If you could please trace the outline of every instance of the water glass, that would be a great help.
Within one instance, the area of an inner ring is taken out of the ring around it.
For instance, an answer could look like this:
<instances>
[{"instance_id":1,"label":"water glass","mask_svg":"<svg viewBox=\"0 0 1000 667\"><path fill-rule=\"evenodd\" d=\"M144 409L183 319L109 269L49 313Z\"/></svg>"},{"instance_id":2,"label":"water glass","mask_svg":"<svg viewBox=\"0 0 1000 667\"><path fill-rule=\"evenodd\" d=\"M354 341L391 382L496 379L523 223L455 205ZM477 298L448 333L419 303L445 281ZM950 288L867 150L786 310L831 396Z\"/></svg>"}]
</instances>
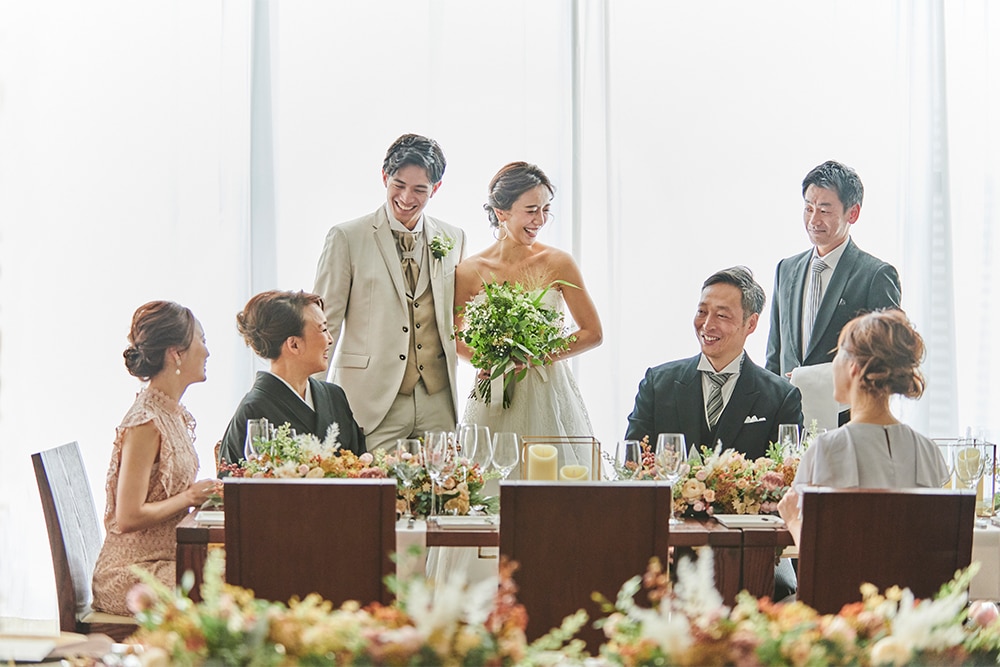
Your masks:
<instances>
[{"instance_id":1,"label":"water glass","mask_svg":"<svg viewBox=\"0 0 1000 667\"><path fill-rule=\"evenodd\" d=\"M502 479L506 480L511 471L517 466L519 459L519 443L517 434L510 432L499 432L493 435L493 442L492 465L501 475Z\"/></svg>"},{"instance_id":2,"label":"water glass","mask_svg":"<svg viewBox=\"0 0 1000 667\"><path fill-rule=\"evenodd\" d=\"M615 456L615 470L616 476L619 481L626 481L635 477L642 467L642 451L641 442L637 440L625 440L617 442Z\"/></svg>"},{"instance_id":3,"label":"water glass","mask_svg":"<svg viewBox=\"0 0 1000 667\"><path fill-rule=\"evenodd\" d=\"M452 451L451 434L445 431L427 431L423 446L423 459L427 474L432 481L431 516L436 515L437 511L437 488L444 477L450 463L450 455Z\"/></svg>"},{"instance_id":4,"label":"water glass","mask_svg":"<svg viewBox=\"0 0 1000 667\"><path fill-rule=\"evenodd\" d=\"M674 516L673 487L687 471L686 454L686 446L684 434L680 433L662 433L658 436L655 454L655 460L658 479L665 481L671 486L670 524L674 525L683 523Z\"/></svg>"},{"instance_id":5,"label":"water glass","mask_svg":"<svg viewBox=\"0 0 1000 667\"><path fill-rule=\"evenodd\" d=\"M987 457L984 446L976 441L968 441L954 448L954 469L957 480L967 488L976 488L985 471Z\"/></svg>"}]
</instances>

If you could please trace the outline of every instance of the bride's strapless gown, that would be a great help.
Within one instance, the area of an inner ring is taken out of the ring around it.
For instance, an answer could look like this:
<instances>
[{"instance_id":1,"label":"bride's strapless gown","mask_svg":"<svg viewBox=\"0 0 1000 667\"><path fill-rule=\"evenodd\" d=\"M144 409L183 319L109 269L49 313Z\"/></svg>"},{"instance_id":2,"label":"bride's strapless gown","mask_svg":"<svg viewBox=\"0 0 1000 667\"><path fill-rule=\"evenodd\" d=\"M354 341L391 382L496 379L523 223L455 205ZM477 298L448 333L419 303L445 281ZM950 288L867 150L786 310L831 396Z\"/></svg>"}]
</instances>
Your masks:
<instances>
[{"instance_id":1,"label":"bride's strapless gown","mask_svg":"<svg viewBox=\"0 0 1000 667\"><path fill-rule=\"evenodd\" d=\"M492 435L498 432L513 432L520 436L593 436L593 429L579 389L567 362L557 361L544 367L544 375L536 369L530 369L524 379L515 384L509 408L493 407L474 397L469 397L462 422L488 426ZM497 559L483 557L476 548L454 547L428 549L427 574L434 580L444 580L450 573L463 572L469 582L479 581L489 576L497 576ZM585 463L574 449L561 447L558 464ZM543 297L550 308L563 310L563 300L560 290L550 289ZM497 481L491 479L487 484L487 492L498 493ZM508 479L520 479L520 463L509 475Z\"/></svg>"},{"instance_id":2,"label":"bride's strapless gown","mask_svg":"<svg viewBox=\"0 0 1000 667\"><path fill-rule=\"evenodd\" d=\"M523 379L515 383L510 406L504 409L498 406L491 406L476 397L469 397L462 422L489 426L491 433L504 432L514 432L520 436L592 436L593 429L578 386L566 361L557 361L541 368L530 368ZM553 288L546 292L544 298L548 307L563 310L563 301L561 291Z\"/></svg>"}]
</instances>

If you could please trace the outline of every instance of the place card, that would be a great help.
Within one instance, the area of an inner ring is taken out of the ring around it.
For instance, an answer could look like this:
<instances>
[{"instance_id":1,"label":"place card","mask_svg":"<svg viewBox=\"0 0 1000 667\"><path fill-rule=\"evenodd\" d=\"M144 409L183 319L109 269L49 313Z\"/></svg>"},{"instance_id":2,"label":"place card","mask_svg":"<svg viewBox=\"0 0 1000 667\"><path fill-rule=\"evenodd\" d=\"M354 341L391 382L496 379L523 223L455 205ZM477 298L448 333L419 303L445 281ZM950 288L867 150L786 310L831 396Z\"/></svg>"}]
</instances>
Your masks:
<instances>
[{"instance_id":1,"label":"place card","mask_svg":"<svg viewBox=\"0 0 1000 667\"><path fill-rule=\"evenodd\" d=\"M496 527L499 522L499 517L493 516L435 516L428 519L434 522L442 529L456 529L487 528Z\"/></svg>"}]
</instances>

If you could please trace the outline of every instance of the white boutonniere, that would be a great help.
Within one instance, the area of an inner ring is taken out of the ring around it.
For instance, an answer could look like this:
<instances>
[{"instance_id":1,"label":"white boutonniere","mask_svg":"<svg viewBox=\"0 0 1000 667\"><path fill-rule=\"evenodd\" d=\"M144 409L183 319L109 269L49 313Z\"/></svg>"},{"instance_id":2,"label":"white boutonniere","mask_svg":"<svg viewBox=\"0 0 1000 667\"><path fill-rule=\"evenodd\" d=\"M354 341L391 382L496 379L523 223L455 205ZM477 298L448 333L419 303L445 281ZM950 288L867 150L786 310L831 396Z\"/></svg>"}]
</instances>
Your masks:
<instances>
[{"instance_id":1,"label":"white boutonniere","mask_svg":"<svg viewBox=\"0 0 1000 667\"><path fill-rule=\"evenodd\" d=\"M439 234L431 239L429 246L432 253L433 257L440 260L447 256L454 247L455 243L454 240L447 236Z\"/></svg>"}]
</instances>

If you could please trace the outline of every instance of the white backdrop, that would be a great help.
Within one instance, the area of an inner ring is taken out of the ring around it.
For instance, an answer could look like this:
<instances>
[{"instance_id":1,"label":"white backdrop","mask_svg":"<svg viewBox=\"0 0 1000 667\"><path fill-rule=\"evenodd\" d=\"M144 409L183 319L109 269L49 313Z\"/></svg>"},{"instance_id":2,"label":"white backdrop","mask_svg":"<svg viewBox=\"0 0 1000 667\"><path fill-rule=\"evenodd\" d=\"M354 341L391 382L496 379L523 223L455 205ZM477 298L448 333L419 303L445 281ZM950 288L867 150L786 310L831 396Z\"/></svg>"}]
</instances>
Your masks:
<instances>
[{"instance_id":1,"label":"white backdrop","mask_svg":"<svg viewBox=\"0 0 1000 667\"><path fill-rule=\"evenodd\" d=\"M994 328L997 172L986 156L999 154L997 59L985 46L998 27L984 0L928 4L918 9L891 0L639 2L424 1L255 3L91 2L9 0L0 6L0 453L0 614L49 615L55 612L49 555L28 454L71 440L80 440L100 511L111 438L138 385L124 372L121 357L131 313L142 301L169 297L191 307L204 323L211 352L208 383L191 387L184 400L197 419L204 473L212 472L210 452L250 381L252 358L236 335L233 317L255 288L310 289L323 237L330 225L370 212L384 200L379 172L385 149L401 132L418 132L437 138L449 158L444 183L427 212L466 228L472 252L492 242L482 206L489 177L507 161L525 159L542 165L556 184L555 218L542 240L574 252L603 319L606 342L573 362L599 439L610 444L623 433L638 381L647 366L698 352L691 322L701 280L720 267L750 265L770 298L775 262L807 247L801 220L801 179L812 166L831 158L856 167L866 186L865 204L853 236L860 246L901 269L904 306L946 360L929 382L954 388L955 405L935 417L918 403L905 406L907 419L933 436L950 436L965 427L996 429L997 394L990 382L1000 368L988 334ZM948 260L931 267L909 240L947 238ZM747 341L750 356L763 364L766 323ZM931 290L955 312L944 318L920 297ZM934 216L922 202L946 202ZM466 391L474 371L460 368Z\"/></svg>"}]
</instances>

